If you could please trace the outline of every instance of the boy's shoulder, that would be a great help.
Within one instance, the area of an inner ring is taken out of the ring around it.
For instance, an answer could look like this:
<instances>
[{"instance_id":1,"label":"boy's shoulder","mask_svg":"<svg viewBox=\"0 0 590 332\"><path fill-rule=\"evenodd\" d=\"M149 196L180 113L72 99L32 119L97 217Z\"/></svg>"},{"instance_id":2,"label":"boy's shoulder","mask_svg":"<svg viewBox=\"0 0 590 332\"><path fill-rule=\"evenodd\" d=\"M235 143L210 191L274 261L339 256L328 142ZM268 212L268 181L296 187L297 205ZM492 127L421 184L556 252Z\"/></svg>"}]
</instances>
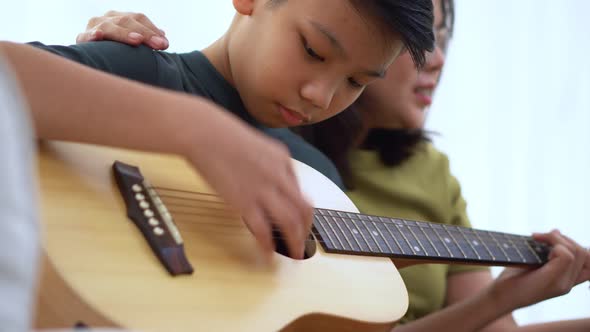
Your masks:
<instances>
[{"instance_id":1,"label":"boy's shoulder","mask_svg":"<svg viewBox=\"0 0 590 332\"><path fill-rule=\"evenodd\" d=\"M340 175L336 167L328 157L319 150L310 144L301 137L290 130L286 128L267 128L262 130L268 135L282 142L288 148L292 158L297 160L313 168L328 178L342 189L344 189L344 185Z\"/></svg>"}]
</instances>

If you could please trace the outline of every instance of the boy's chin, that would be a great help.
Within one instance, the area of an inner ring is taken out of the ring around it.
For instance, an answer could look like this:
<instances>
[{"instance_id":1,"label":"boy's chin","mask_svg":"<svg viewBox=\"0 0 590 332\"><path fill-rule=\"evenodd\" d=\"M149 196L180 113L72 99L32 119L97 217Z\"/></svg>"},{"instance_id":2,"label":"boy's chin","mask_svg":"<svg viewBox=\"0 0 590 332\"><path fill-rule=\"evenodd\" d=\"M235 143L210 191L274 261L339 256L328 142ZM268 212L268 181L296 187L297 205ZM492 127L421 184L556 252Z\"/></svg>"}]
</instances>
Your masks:
<instances>
[{"instance_id":1,"label":"boy's chin","mask_svg":"<svg viewBox=\"0 0 590 332\"><path fill-rule=\"evenodd\" d=\"M272 118L267 115L268 116L253 115L253 116L257 122L266 127L271 128L288 128L289 126L288 124L282 121L281 121L280 117Z\"/></svg>"}]
</instances>

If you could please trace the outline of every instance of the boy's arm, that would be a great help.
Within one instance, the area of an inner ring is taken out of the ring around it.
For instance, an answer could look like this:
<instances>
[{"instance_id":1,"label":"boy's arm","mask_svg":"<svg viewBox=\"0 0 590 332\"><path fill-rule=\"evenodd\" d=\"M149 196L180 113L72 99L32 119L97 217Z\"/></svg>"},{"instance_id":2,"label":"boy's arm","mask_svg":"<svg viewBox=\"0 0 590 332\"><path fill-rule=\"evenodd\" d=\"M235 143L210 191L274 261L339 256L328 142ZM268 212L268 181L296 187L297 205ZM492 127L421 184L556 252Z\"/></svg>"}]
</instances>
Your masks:
<instances>
[{"instance_id":1,"label":"boy's arm","mask_svg":"<svg viewBox=\"0 0 590 332\"><path fill-rule=\"evenodd\" d=\"M304 242L312 223L312 209L302 196L298 186L289 155L284 147L252 129L229 113L202 98L155 88L136 83L99 72L27 45L0 42L0 50L13 66L30 106L35 129L39 138L67 140L183 155L225 200L243 216L245 222L268 253L273 246L271 224L277 225L285 236L292 256L299 258L303 256Z\"/></svg>"}]
</instances>

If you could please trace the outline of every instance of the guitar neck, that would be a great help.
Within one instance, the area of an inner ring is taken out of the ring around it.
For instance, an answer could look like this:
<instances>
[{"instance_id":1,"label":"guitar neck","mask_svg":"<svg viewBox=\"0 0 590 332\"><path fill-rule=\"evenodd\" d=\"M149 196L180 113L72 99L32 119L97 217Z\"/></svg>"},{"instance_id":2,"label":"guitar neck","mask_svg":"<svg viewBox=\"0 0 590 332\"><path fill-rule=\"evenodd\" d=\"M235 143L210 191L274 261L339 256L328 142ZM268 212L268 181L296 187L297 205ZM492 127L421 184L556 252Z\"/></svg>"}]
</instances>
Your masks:
<instances>
[{"instance_id":1,"label":"guitar neck","mask_svg":"<svg viewBox=\"0 0 590 332\"><path fill-rule=\"evenodd\" d=\"M489 231L477 230L469 228L442 224L383 217L325 209L316 209L314 216L314 233L319 239L325 251L331 253L390 257L396 259L406 259L445 263L467 263L481 265L505 266L512 265L540 265L546 262L550 248L546 244L535 241L530 237Z\"/></svg>"}]
</instances>

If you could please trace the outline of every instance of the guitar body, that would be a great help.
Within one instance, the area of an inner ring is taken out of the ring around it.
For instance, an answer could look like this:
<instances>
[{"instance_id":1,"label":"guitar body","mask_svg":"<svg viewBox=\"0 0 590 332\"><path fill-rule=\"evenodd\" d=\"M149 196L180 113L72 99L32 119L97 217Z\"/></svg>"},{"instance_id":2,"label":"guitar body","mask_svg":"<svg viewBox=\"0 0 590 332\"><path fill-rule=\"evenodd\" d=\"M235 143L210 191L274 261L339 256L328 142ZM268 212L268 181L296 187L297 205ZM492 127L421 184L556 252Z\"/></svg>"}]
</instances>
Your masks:
<instances>
[{"instance_id":1,"label":"guitar body","mask_svg":"<svg viewBox=\"0 0 590 332\"><path fill-rule=\"evenodd\" d=\"M112 174L111 165L116 160L140 167L143 176L155 186L201 193L213 193L185 160L178 157L63 142L43 142L38 153L44 237L44 263L40 282L36 324L38 328L71 327L80 322L92 327L119 327L141 331L275 331L279 330L324 331L387 331L406 312L408 301L403 281L389 258L366 257L325 253L317 241L312 258L297 261L275 253L267 265L261 259L260 248L239 217L218 202L213 210L211 202L193 202L195 213L191 215L171 213L183 238L186 255L195 270L191 275L171 276L156 257L140 231L127 216L126 207ZM342 191L319 173L305 165L295 162L298 177L303 190L317 207L356 212L356 208ZM215 196L206 194L202 200L220 200Z\"/></svg>"}]
</instances>

